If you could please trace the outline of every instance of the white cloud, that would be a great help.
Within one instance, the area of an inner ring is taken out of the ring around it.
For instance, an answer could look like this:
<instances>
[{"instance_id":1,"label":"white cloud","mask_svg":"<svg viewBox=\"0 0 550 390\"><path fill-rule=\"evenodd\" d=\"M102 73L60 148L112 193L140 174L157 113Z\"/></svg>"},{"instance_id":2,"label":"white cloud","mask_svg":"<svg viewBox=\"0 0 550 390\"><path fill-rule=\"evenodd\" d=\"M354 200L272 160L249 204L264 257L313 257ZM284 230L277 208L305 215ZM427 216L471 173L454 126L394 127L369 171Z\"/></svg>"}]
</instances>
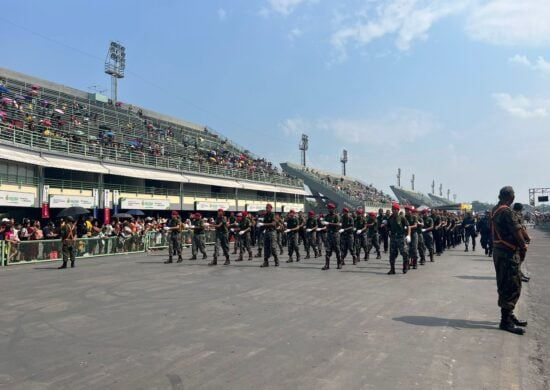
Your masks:
<instances>
[{"instance_id":1,"label":"white cloud","mask_svg":"<svg viewBox=\"0 0 550 390\"><path fill-rule=\"evenodd\" d=\"M540 55L536 61L532 61L525 56L519 55L517 54L513 57L509 58L509 62L515 64L521 65L533 70L537 71L546 76L550 76L550 62L547 61L542 57Z\"/></svg>"},{"instance_id":2,"label":"white cloud","mask_svg":"<svg viewBox=\"0 0 550 390\"><path fill-rule=\"evenodd\" d=\"M522 95L512 96L507 93L496 93L492 95L498 107L507 112L513 116L521 118L546 118L550 113L550 99L535 99L526 97Z\"/></svg>"},{"instance_id":3,"label":"white cloud","mask_svg":"<svg viewBox=\"0 0 550 390\"><path fill-rule=\"evenodd\" d=\"M352 44L367 45L373 41L388 35L395 35L395 46L401 51L408 51L415 40L424 40L428 38L428 32L434 23L445 17L461 12L469 2L469 0L392 0L383 2L372 11L370 7L353 13L359 17L350 25L340 27L331 35L331 45L339 52L341 57L345 58L347 47Z\"/></svg>"},{"instance_id":4,"label":"white cloud","mask_svg":"<svg viewBox=\"0 0 550 390\"><path fill-rule=\"evenodd\" d=\"M292 41L302 36L303 35L303 31L302 30L298 28L294 28L289 32L288 37Z\"/></svg>"},{"instance_id":5,"label":"white cloud","mask_svg":"<svg viewBox=\"0 0 550 390\"><path fill-rule=\"evenodd\" d=\"M226 20L227 16L227 12L222 8L219 8L217 12L219 20L223 21Z\"/></svg>"},{"instance_id":6,"label":"white cloud","mask_svg":"<svg viewBox=\"0 0 550 390\"><path fill-rule=\"evenodd\" d=\"M299 117L295 118L290 118L285 120L284 122L279 124L279 128L283 129L284 134L288 136L297 135L307 132L313 128L311 122Z\"/></svg>"},{"instance_id":7,"label":"white cloud","mask_svg":"<svg viewBox=\"0 0 550 390\"><path fill-rule=\"evenodd\" d=\"M483 42L500 45L518 45L545 46L550 44L550 1L546 0L490 0L475 7L469 15L467 22L467 31L471 38Z\"/></svg>"},{"instance_id":8,"label":"white cloud","mask_svg":"<svg viewBox=\"0 0 550 390\"><path fill-rule=\"evenodd\" d=\"M318 0L267 0L268 7L263 7L260 12L261 15L266 16L268 15L270 11L281 14L282 15L287 16L294 12L297 7L304 3L313 3Z\"/></svg>"}]
</instances>

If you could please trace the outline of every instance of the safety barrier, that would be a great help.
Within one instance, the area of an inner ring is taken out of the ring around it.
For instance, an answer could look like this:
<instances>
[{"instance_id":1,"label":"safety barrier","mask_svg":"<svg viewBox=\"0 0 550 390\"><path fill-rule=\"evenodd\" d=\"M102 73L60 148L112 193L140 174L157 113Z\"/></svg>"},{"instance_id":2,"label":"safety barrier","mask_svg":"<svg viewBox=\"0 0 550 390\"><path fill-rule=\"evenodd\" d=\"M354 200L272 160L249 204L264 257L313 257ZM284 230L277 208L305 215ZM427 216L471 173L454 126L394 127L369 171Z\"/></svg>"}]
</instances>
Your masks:
<instances>
[{"instance_id":1,"label":"safety barrier","mask_svg":"<svg viewBox=\"0 0 550 390\"><path fill-rule=\"evenodd\" d=\"M168 248L168 232L164 231L153 231L146 233L144 238L146 245L147 250L155 250ZM193 233L190 231L184 231L181 235L181 242L183 247L190 247L192 243L192 239ZM205 245L213 245L215 242L215 232L211 230L207 230L204 234L205 234Z\"/></svg>"},{"instance_id":2,"label":"safety barrier","mask_svg":"<svg viewBox=\"0 0 550 390\"><path fill-rule=\"evenodd\" d=\"M53 261L62 259L62 242L59 240L46 240L22 241L17 243L7 242L2 242L2 264L7 265L22 264ZM146 242L141 235L107 237L80 238L75 240L76 258L82 258L118 255L134 253L142 253L146 251Z\"/></svg>"}]
</instances>

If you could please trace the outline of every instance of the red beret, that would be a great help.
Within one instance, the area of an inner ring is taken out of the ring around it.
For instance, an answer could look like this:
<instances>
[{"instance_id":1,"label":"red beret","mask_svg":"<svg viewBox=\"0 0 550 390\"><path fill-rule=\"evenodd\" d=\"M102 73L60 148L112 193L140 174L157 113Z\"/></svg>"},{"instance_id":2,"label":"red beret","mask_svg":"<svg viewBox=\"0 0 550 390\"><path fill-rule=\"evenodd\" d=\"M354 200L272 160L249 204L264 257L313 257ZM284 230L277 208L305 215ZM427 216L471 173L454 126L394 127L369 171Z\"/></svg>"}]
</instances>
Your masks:
<instances>
[{"instance_id":1,"label":"red beret","mask_svg":"<svg viewBox=\"0 0 550 390\"><path fill-rule=\"evenodd\" d=\"M243 218L244 217L248 216L248 212L247 211L243 211L242 214Z\"/></svg>"},{"instance_id":2,"label":"red beret","mask_svg":"<svg viewBox=\"0 0 550 390\"><path fill-rule=\"evenodd\" d=\"M224 212L224 209L223 208L219 208L218 211L219 212Z\"/></svg>"},{"instance_id":3,"label":"red beret","mask_svg":"<svg viewBox=\"0 0 550 390\"><path fill-rule=\"evenodd\" d=\"M363 210L361 209L357 209L356 212L356 214L361 215L363 214Z\"/></svg>"},{"instance_id":4,"label":"red beret","mask_svg":"<svg viewBox=\"0 0 550 390\"><path fill-rule=\"evenodd\" d=\"M418 209L414 208L416 207L411 207L411 211L414 213L418 213Z\"/></svg>"},{"instance_id":5,"label":"red beret","mask_svg":"<svg viewBox=\"0 0 550 390\"><path fill-rule=\"evenodd\" d=\"M396 210L400 210L400 205L396 203L393 203L391 208Z\"/></svg>"},{"instance_id":6,"label":"red beret","mask_svg":"<svg viewBox=\"0 0 550 390\"><path fill-rule=\"evenodd\" d=\"M422 212L423 214L427 214L429 211L429 209L423 209Z\"/></svg>"},{"instance_id":7,"label":"red beret","mask_svg":"<svg viewBox=\"0 0 550 390\"><path fill-rule=\"evenodd\" d=\"M288 212L291 213L292 213L292 214L296 212L294 211L296 210L292 209Z\"/></svg>"},{"instance_id":8,"label":"red beret","mask_svg":"<svg viewBox=\"0 0 550 390\"><path fill-rule=\"evenodd\" d=\"M171 213L172 216L179 216L179 214L177 210L173 210Z\"/></svg>"},{"instance_id":9,"label":"red beret","mask_svg":"<svg viewBox=\"0 0 550 390\"><path fill-rule=\"evenodd\" d=\"M308 212L308 215L313 216L315 215L315 212L312 210Z\"/></svg>"},{"instance_id":10,"label":"red beret","mask_svg":"<svg viewBox=\"0 0 550 390\"><path fill-rule=\"evenodd\" d=\"M376 216L377 215L376 212L369 212L369 215L372 216Z\"/></svg>"},{"instance_id":11,"label":"red beret","mask_svg":"<svg viewBox=\"0 0 550 390\"><path fill-rule=\"evenodd\" d=\"M266 209L269 208L271 208L272 210L273 206L269 203L266 205Z\"/></svg>"},{"instance_id":12,"label":"red beret","mask_svg":"<svg viewBox=\"0 0 550 390\"><path fill-rule=\"evenodd\" d=\"M344 209L343 207L343 212L346 213L350 212L349 211L349 208L345 207Z\"/></svg>"},{"instance_id":13,"label":"red beret","mask_svg":"<svg viewBox=\"0 0 550 390\"><path fill-rule=\"evenodd\" d=\"M328 209L335 209L336 207L333 203L329 203L327 206Z\"/></svg>"},{"instance_id":14,"label":"red beret","mask_svg":"<svg viewBox=\"0 0 550 390\"><path fill-rule=\"evenodd\" d=\"M412 210L415 208L411 205L406 205L404 206L405 210Z\"/></svg>"}]
</instances>

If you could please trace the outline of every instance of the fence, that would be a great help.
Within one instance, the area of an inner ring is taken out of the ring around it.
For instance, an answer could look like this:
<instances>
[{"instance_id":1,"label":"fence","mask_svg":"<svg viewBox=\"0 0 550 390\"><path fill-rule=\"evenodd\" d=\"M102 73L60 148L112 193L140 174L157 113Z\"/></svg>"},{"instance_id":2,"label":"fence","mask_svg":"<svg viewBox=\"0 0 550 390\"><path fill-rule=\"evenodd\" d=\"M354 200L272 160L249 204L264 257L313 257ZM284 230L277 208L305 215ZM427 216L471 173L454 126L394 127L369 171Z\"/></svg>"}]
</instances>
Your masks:
<instances>
[{"instance_id":1,"label":"fence","mask_svg":"<svg viewBox=\"0 0 550 390\"><path fill-rule=\"evenodd\" d=\"M146 245L147 250L155 250L168 248L168 236L167 232L163 231L156 232L148 232L145 237ZM193 233L190 231L184 231L181 235L181 242L184 247L191 247ZM215 232L211 230L204 231L205 237L205 244L210 245L215 243Z\"/></svg>"}]
</instances>

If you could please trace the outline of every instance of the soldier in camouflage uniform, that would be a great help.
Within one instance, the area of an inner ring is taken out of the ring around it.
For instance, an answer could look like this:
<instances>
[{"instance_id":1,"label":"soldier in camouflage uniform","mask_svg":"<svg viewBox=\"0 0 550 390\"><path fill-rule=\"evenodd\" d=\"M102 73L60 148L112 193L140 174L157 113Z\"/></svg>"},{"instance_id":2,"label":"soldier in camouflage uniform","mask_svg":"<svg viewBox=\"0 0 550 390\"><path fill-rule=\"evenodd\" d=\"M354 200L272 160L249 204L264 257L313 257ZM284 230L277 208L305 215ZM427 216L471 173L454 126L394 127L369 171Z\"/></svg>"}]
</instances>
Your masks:
<instances>
[{"instance_id":1,"label":"soldier in camouflage uniform","mask_svg":"<svg viewBox=\"0 0 550 390\"><path fill-rule=\"evenodd\" d=\"M317 238L316 231L318 222L314 211L312 210L308 212L308 217L305 224L306 231L306 235L305 246L306 254L305 259L310 259L310 250L313 249L314 255L315 258L319 257L320 253L317 247Z\"/></svg>"},{"instance_id":2,"label":"soldier in camouflage uniform","mask_svg":"<svg viewBox=\"0 0 550 390\"><path fill-rule=\"evenodd\" d=\"M236 235L235 230L238 226L237 218L236 217L234 213L235 212L231 212L228 219L229 227L230 229L228 235L228 242L230 243L232 238L234 242L234 249L233 254L237 254L238 244L238 240Z\"/></svg>"},{"instance_id":3,"label":"soldier in camouflage uniform","mask_svg":"<svg viewBox=\"0 0 550 390\"><path fill-rule=\"evenodd\" d=\"M356 230L355 243L355 253L357 260L361 259L360 258L362 248L364 252L364 260L366 261L368 258L368 248L366 236L366 220L364 216L364 211L361 209L356 209L356 217L354 222L354 226Z\"/></svg>"},{"instance_id":4,"label":"soldier in camouflage uniform","mask_svg":"<svg viewBox=\"0 0 550 390\"><path fill-rule=\"evenodd\" d=\"M422 212L424 226L422 234L423 236L425 248L427 249L431 262L435 261L434 260L434 241L432 233L434 225L433 217L429 215L429 210L425 208Z\"/></svg>"},{"instance_id":5,"label":"soldier in camouflage uniform","mask_svg":"<svg viewBox=\"0 0 550 390\"><path fill-rule=\"evenodd\" d=\"M284 235L285 227L284 222L279 213L275 214L276 227L275 232L276 230L276 243L279 250L279 255L283 255L283 248L287 243L287 238L285 234Z\"/></svg>"},{"instance_id":6,"label":"soldier in camouflage uniform","mask_svg":"<svg viewBox=\"0 0 550 390\"><path fill-rule=\"evenodd\" d=\"M462 227L464 231L465 236L464 240L465 246L465 252L469 252L469 245L470 237L472 242L472 251L475 251L476 243L475 220L470 212L467 212L462 222Z\"/></svg>"},{"instance_id":7,"label":"soldier in camouflage uniform","mask_svg":"<svg viewBox=\"0 0 550 390\"><path fill-rule=\"evenodd\" d=\"M477 229L480 234L480 246L485 250L485 255L492 256L493 248L493 242L491 228L491 215L490 211L486 211L483 217L479 221L477 225Z\"/></svg>"},{"instance_id":8,"label":"soldier in camouflage uniform","mask_svg":"<svg viewBox=\"0 0 550 390\"><path fill-rule=\"evenodd\" d=\"M265 231L264 229L260 227L263 223L265 212L263 212L258 215L256 219L255 230L255 234L257 245L257 253L254 257L262 257L262 250L264 245L264 241Z\"/></svg>"},{"instance_id":9,"label":"soldier in camouflage uniform","mask_svg":"<svg viewBox=\"0 0 550 390\"><path fill-rule=\"evenodd\" d=\"M387 221L389 217L386 213L385 215L384 212L382 208L381 207L378 211L377 221L379 234L379 244L383 243L384 254L385 253L387 253L388 249L389 229L388 231Z\"/></svg>"},{"instance_id":10,"label":"soldier in camouflage uniform","mask_svg":"<svg viewBox=\"0 0 550 390\"><path fill-rule=\"evenodd\" d=\"M395 261L400 253L403 258L403 273L407 273L409 266L409 261L408 250L405 249L405 242L407 237L407 244L410 243L410 236L411 230L405 217L399 213L400 209L399 204L392 204L392 214L388 220L388 227L390 234L390 266L391 268L388 274L395 274Z\"/></svg>"},{"instance_id":11,"label":"soldier in camouflage uniform","mask_svg":"<svg viewBox=\"0 0 550 390\"><path fill-rule=\"evenodd\" d=\"M408 247L410 263L413 269L417 269L418 253L418 238L417 229L418 227L416 214L412 212L415 210L414 206L405 206L405 216L409 225L411 239Z\"/></svg>"},{"instance_id":12,"label":"soldier in camouflage uniform","mask_svg":"<svg viewBox=\"0 0 550 390\"><path fill-rule=\"evenodd\" d=\"M204 226L204 222L200 213L196 213L192 215L191 223L191 227L193 231L192 244L192 256L190 260L197 260L197 254L200 250L203 256L203 260L207 258L204 239L204 233L205 229Z\"/></svg>"},{"instance_id":13,"label":"soldier in camouflage uniform","mask_svg":"<svg viewBox=\"0 0 550 390\"><path fill-rule=\"evenodd\" d=\"M230 265L229 253L228 230L228 222L223 209L218 209L217 217L213 226L216 229L215 234L215 243L213 259L208 265L217 265L217 260L219 253L220 245L226 260L223 265Z\"/></svg>"},{"instance_id":14,"label":"soldier in camouflage uniform","mask_svg":"<svg viewBox=\"0 0 550 390\"><path fill-rule=\"evenodd\" d=\"M524 225L523 214L523 205L520 203L514 203L513 208L514 217L514 221L522 227L521 233L526 243L530 245L531 239L529 235L528 235L526 226ZM521 265L522 265L525 258L523 257L520 264L520 274L522 282L529 282L530 278L523 273L521 269Z\"/></svg>"},{"instance_id":15,"label":"soldier in camouflage uniform","mask_svg":"<svg viewBox=\"0 0 550 390\"><path fill-rule=\"evenodd\" d=\"M163 263L167 264L172 263L172 258L173 254L177 253L178 257L178 263L183 262L182 255L181 240L181 236L182 224L180 219L179 214L176 210L173 210L171 219L168 222L165 228L168 232L169 246L169 259Z\"/></svg>"},{"instance_id":16,"label":"soldier in camouflage uniform","mask_svg":"<svg viewBox=\"0 0 550 390\"><path fill-rule=\"evenodd\" d=\"M420 265L425 265L425 253L426 249L423 235L424 221L421 215L419 214L417 209L412 210L415 214L417 218L417 227L416 231L418 239L418 247L417 247L420 260Z\"/></svg>"},{"instance_id":17,"label":"soldier in camouflage uniform","mask_svg":"<svg viewBox=\"0 0 550 390\"><path fill-rule=\"evenodd\" d=\"M299 262L300 260L300 256L298 242L299 231L302 226L299 218L296 214L294 210L290 210L286 220L286 228L285 232L287 235L288 253L289 259L288 257L287 263L293 263L293 254L296 253L296 261Z\"/></svg>"},{"instance_id":18,"label":"soldier in camouflage uniform","mask_svg":"<svg viewBox=\"0 0 550 390\"><path fill-rule=\"evenodd\" d=\"M252 228L252 224L248 214L246 211L241 213L241 217L238 223L238 229L239 251L239 257L237 261L243 261L243 254L246 250L248 253L248 260L251 261L252 259L252 252L250 244L250 232Z\"/></svg>"},{"instance_id":19,"label":"soldier in camouflage uniform","mask_svg":"<svg viewBox=\"0 0 550 390\"><path fill-rule=\"evenodd\" d=\"M377 255L376 259L381 259L381 257L378 230L378 223L375 212L370 212L369 217L366 222L367 236L367 248L366 259L368 259L370 254L371 249L374 247L376 251Z\"/></svg>"},{"instance_id":20,"label":"soldier in camouflage uniform","mask_svg":"<svg viewBox=\"0 0 550 390\"><path fill-rule=\"evenodd\" d=\"M326 226L323 224L324 220L324 214L320 212L317 222L317 227L316 231L317 239L317 243L318 253L321 255L322 252L324 247L326 247L326 237L327 233L326 230Z\"/></svg>"},{"instance_id":21,"label":"soldier in camouflage uniform","mask_svg":"<svg viewBox=\"0 0 550 390\"><path fill-rule=\"evenodd\" d=\"M501 316L500 329L521 335L526 331L516 326L526 326L528 322L518 320L513 313L521 292L521 285L520 264L526 253L527 247L522 231L522 227L514 217L513 212L510 206L514 201L515 195L512 187L507 186L501 189L499 195L499 203L492 209L493 251L493 257L496 273L498 296L498 304L501 309Z\"/></svg>"},{"instance_id":22,"label":"soldier in camouflage uniform","mask_svg":"<svg viewBox=\"0 0 550 390\"><path fill-rule=\"evenodd\" d=\"M57 269L66 269L69 259L71 263L71 268L75 268L75 255L76 249L75 244L77 236L76 227L74 223L74 218L71 216L67 216L65 223L61 227L61 234L62 248L63 264Z\"/></svg>"},{"instance_id":23,"label":"soldier in camouflage uniform","mask_svg":"<svg viewBox=\"0 0 550 390\"><path fill-rule=\"evenodd\" d=\"M325 265L321 270L328 270L330 267L330 259L334 251L337 259L337 269L342 269L340 250L340 235L339 230L341 226L339 215L335 213L336 206L330 202L327 206L329 213L324 219L323 224L327 227L326 250L325 261Z\"/></svg>"},{"instance_id":24,"label":"soldier in camouflage uniform","mask_svg":"<svg viewBox=\"0 0 550 390\"><path fill-rule=\"evenodd\" d=\"M274 264L276 267L280 265L279 264L276 247L276 234L275 230L277 222L275 220L275 216L272 210L272 205L267 203L266 207L266 211L262 221L259 225L263 231L264 237L264 261L261 267L269 267L269 259L272 255L274 258Z\"/></svg>"},{"instance_id":25,"label":"soldier in camouflage uniform","mask_svg":"<svg viewBox=\"0 0 550 390\"><path fill-rule=\"evenodd\" d=\"M349 208L343 208L343 215L341 221L340 239L341 241L341 265L345 265L345 258L347 255L348 251L352 254L353 264L355 265L357 262L357 258L355 254L354 247L354 234L353 230L354 226L354 222L353 217L349 215Z\"/></svg>"}]
</instances>

